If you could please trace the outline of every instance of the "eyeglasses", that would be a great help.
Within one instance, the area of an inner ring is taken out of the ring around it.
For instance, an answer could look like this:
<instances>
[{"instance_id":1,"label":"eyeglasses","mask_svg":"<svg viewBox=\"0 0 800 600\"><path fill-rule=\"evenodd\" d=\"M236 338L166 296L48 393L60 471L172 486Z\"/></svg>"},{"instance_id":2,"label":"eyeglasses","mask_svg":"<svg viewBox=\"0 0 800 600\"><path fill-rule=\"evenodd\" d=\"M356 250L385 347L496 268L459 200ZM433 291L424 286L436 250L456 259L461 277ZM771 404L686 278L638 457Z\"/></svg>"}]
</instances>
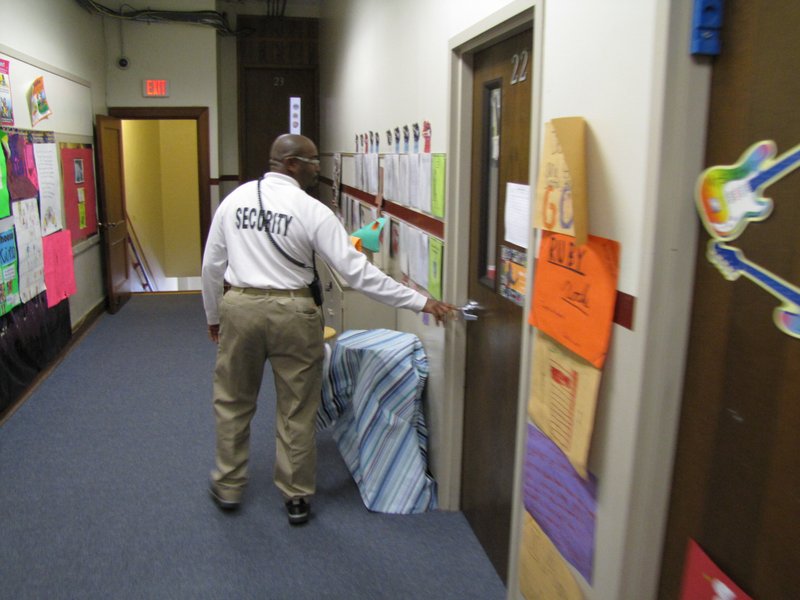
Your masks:
<instances>
[{"instance_id":1,"label":"eyeglasses","mask_svg":"<svg viewBox=\"0 0 800 600\"><path fill-rule=\"evenodd\" d=\"M287 156L284 160L292 159L293 158L309 164L317 166L320 164L320 160L317 158L309 158L298 156Z\"/></svg>"}]
</instances>

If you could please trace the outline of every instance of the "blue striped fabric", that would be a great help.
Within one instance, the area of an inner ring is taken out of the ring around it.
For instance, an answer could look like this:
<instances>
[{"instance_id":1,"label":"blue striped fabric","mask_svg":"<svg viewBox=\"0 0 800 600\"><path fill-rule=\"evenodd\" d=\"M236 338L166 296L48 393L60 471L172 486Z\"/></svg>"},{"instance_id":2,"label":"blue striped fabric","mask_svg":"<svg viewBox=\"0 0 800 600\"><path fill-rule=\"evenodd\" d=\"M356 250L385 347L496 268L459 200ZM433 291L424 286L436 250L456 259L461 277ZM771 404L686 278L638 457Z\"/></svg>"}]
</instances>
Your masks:
<instances>
[{"instance_id":1,"label":"blue striped fabric","mask_svg":"<svg viewBox=\"0 0 800 600\"><path fill-rule=\"evenodd\" d=\"M436 483L427 471L427 432L422 407L422 394L428 374L428 362L423 346L415 335L385 329L345 331L339 336L331 353L329 369L323 380L323 399L317 418L317 429L332 427L333 436L368 509L377 512L399 514L419 513L437 508Z\"/></svg>"}]
</instances>

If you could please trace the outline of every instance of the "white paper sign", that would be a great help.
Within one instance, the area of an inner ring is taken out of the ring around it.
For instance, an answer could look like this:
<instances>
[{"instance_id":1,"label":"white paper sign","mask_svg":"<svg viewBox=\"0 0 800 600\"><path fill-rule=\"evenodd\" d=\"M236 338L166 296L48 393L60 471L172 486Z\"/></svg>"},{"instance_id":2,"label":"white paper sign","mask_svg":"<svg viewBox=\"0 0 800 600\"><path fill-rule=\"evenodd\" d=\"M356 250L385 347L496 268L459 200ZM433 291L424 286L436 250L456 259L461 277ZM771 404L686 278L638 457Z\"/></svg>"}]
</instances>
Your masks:
<instances>
[{"instance_id":1,"label":"white paper sign","mask_svg":"<svg viewBox=\"0 0 800 600\"><path fill-rule=\"evenodd\" d=\"M507 182L505 205L505 240L511 243L526 249L528 248L528 232L530 225L530 211L531 193L529 185L518 184Z\"/></svg>"}]
</instances>

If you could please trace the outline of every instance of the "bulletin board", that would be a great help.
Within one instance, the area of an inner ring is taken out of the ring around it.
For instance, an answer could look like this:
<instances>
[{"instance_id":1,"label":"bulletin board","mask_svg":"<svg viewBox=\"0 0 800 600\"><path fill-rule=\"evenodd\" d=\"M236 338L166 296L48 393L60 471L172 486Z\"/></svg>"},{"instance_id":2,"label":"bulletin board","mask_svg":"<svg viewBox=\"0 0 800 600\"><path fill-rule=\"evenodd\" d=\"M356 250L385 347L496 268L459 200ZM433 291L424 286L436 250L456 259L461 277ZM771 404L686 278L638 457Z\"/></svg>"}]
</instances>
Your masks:
<instances>
[{"instance_id":1,"label":"bulletin board","mask_svg":"<svg viewBox=\"0 0 800 600\"><path fill-rule=\"evenodd\" d=\"M76 293L73 244L97 236L96 188L94 176L92 93L89 82L0 44L0 136L4 168L0 170L0 316L0 370L15 373L13 378L0 378L0 420L6 416L35 379L56 360L72 336L68 298ZM78 196L82 196L83 210L78 214ZM69 163L65 169L63 152L66 148ZM66 210L74 198L75 213Z\"/></svg>"},{"instance_id":2,"label":"bulletin board","mask_svg":"<svg viewBox=\"0 0 800 600\"><path fill-rule=\"evenodd\" d=\"M323 160L332 159L333 178L320 177L320 182L329 185L332 191L332 207L338 214L346 230L351 233L381 217L385 217L385 226L382 233L381 252L371 257L376 265L396 279L429 297L441 300L443 295L444 221L446 154L414 151L399 152L391 148L384 155L374 151L323 153Z\"/></svg>"}]
</instances>

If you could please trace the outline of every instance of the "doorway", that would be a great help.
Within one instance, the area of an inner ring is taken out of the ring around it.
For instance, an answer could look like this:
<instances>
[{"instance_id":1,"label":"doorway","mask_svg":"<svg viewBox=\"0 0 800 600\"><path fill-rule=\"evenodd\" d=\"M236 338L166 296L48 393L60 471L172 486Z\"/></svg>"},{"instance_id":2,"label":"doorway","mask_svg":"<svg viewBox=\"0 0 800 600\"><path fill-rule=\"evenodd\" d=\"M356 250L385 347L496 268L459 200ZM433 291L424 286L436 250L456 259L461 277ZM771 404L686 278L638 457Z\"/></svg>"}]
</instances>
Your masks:
<instances>
[{"instance_id":1,"label":"doorway","mask_svg":"<svg viewBox=\"0 0 800 600\"><path fill-rule=\"evenodd\" d=\"M502 580L508 584L516 572L511 559L513 533L512 524L518 503L515 499L520 433L519 406L526 377L520 377L520 364L525 364L526 347L523 308L502 296L499 277L503 250L524 250L505 240L504 211L506 183L529 184L535 169L533 140L537 139L538 106L533 103L540 75L539 44L534 44L534 8L532 3L508 7L454 39L450 43L453 54L450 155L448 159L449 217L453 231L450 256L469 256L469 260L444 264L459 303L475 299L483 308L477 311L478 319L452 328L453 388L462 394L456 401L463 412L453 414L454 440L460 444L458 503ZM454 372L460 363L461 375Z\"/></svg>"},{"instance_id":2,"label":"doorway","mask_svg":"<svg viewBox=\"0 0 800 600\"><path fill-rule=\"evenodd\" d=\"M125 161L129 168L125 171L124 184L131 188L125 192L129 205L124 208L131 220L128 233L132 239L129 255L128 287L133 291L199 290L199 266L211 219L208 108L164 108L109 108L109 115L121 121L121 127L133 140L121 139ZM196 198L194 207L167 201L177 194L188 194ZM144 159L134 160L130 155L135 154ZM157 193L148 193L149 188L157 188ZM163 160L152 160L163 153Z\"/></svg>"}]
</instances>

